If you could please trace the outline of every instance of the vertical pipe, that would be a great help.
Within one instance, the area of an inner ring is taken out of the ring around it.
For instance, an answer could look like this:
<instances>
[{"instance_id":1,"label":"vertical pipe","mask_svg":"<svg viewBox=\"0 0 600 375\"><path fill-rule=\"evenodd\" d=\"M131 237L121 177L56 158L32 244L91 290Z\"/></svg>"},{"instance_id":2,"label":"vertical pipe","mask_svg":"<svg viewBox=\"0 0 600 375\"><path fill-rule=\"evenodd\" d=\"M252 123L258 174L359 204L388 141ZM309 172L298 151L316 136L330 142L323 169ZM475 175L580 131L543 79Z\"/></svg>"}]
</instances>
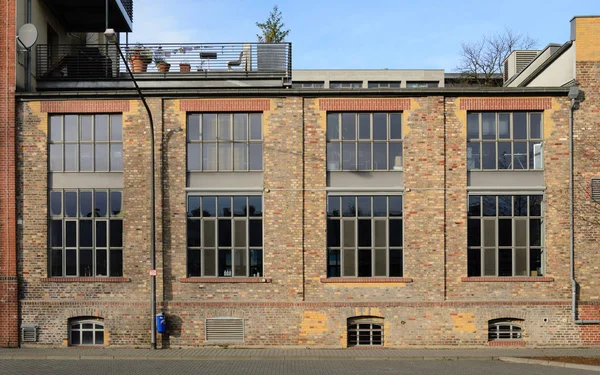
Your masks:
<instances>
[{"instance_id":1,"label":"vertical pipe","mask_svg":"<svg viewBox=\"0 0 600 375\"><path fill-rule=\"evenodd\" d=\"M31 48L28 48L26 54L26 72L25 81L26 91L31 91ZM31 23L32 14L32 0L27 0L26 9L26 23Z\"/></svg>"}]
</instances>

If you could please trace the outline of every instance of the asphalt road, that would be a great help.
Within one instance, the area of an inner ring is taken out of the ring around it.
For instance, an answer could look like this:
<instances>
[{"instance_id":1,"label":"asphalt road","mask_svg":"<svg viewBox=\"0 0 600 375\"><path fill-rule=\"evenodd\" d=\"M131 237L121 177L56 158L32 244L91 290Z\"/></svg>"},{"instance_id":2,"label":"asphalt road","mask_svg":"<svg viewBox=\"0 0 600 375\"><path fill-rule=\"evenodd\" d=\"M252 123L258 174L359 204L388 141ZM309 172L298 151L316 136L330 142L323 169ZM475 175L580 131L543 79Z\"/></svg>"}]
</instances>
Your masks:
<instances>
[{"instance_id":1,"label":"asphalt road","mask_svg":"<svg viewBox=\"0 0 600 375\"><path fill-rule=\"evenodd\" d=\"M508 363L495 360L426 360L416 361L402 360L398 361L388 360L384 361L370 360L361 361L353 360L231 360L224 361L212 360L167 360L163 361L153 360L149 361L135 360L0 360L0 375L33 375L38 374L49 375L53 374L68 375L72 374L99 375L139 375L148 375L155 374L168 375L205 374L216 375L220 374L233 375L294 374L353 375L382 374L423 375L427 374L444 375L524 375L590 375L589 371L566 368Z\"/></svg>"}]
</instances>

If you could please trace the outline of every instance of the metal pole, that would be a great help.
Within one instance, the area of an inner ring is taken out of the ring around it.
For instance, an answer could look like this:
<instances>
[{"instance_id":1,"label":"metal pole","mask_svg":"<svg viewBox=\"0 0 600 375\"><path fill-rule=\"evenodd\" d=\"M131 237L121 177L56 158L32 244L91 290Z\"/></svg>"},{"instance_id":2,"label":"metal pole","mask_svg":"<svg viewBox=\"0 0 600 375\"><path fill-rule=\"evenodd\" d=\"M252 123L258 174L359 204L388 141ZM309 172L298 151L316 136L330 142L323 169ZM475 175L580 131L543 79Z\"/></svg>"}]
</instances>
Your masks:
<instances>
[{"instance_id":1,"label":"metal pole","mask_svg":"<svg viewBox=\"0 0 600 375\"><path fill-rule=\"evenodd\" d=\"M115 43L117 49L132 80L140 98L144 105L148 115L150 125L151 147L151 223L151 269L155 271L156 267L155 229L155 140L153 119L151 111L131 70L119 45ZM151 349L156 349L156 276L151 276Z\"/></svg>"}]
</instances>

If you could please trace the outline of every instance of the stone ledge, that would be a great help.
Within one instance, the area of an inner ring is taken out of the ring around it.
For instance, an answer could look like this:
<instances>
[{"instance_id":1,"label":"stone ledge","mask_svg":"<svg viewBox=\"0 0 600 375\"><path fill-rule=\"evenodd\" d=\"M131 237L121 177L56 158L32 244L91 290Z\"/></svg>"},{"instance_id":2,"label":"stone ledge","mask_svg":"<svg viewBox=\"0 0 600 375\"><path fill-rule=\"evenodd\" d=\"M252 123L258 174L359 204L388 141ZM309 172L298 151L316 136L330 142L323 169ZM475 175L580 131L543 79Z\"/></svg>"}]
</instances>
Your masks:
<instances>
[{"instance_id":1,"label":"stone ledge","mask_svg":"<svg viewBox=\"0 0 600 375\"><path fill-rule=\"evenodd\" d=\"M462 277L460 282L554 282L554 277Z\"/></svg>"},{"instance_id":2,"label":"stone ledge","mask_svg":"<svg viewBox=\"0 0 600 375\"><path fill-rule=\"evenodd\" d=\"M497 347L507 347L526 346L526 342L523 340L514 339L512 340L498 340L490 341L488 342L488 346Z\"/></svg>"},{"instance_id":3,"label":"stone ledge","mask_svg":"<svg viewBox=\"0 0 600 375\"><path fill-rule=\"evenodd\" d=\"M348 277L337 277L333 278L320 278L321 283L413 283L413 278L397 277L384 278L374 277L360 277L356 278Z\"/></svg>"},{"instance_id":4,"label":"stone ledge","mask_svg":"<svg viewBox=\"0 0 600 375\"><path fill-rule=\"evenodd\" d=\"M51 277L49 278L42 278L41 281L44 282L69 283L67 282L95 283L120 283L131 282L131 278L107 277Z\"/></svg>"},{"instance_id":5,"label":"stone ledge","mask_svg":"<svg viewBox=\"0 0 600 375\"><path fill-rule=\"evenodd\" d=\"M271 278L255 277L226 277L218 278L210 277L212 278L198 277L193 277L189 278L180 278L179 281L183 283L271 283Z\"/></svg>"}]
</instances>

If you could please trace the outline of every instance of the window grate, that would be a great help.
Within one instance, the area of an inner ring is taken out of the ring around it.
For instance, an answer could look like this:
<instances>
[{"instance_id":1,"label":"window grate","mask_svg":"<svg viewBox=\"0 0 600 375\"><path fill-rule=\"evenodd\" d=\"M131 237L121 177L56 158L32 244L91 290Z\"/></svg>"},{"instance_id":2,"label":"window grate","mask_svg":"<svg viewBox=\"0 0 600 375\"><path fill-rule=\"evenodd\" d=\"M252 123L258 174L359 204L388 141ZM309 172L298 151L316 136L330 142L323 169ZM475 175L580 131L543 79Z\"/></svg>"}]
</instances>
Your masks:
<instances>
[{"instance_id":1,"label":"window grate","mask_svg":"<svg viewBox=\"0 0 600 375\"><path fill-rule=\"evenodd\" d=\"M25 342L37 342L37 325L25 324L21 326L22 330L22 341Z\"/></svg>"},{"instance_id":2,"label":"window grate","mask_svg":"<svg viewBox=\"0 0 600 375\"><path fill-rule=\"evenodd\" d=\"M349 318L347 326L347 340L348 347L361 346L383 346L384 335L383 328L383 319L374 317L358 317L356 318Z\"/></svg>"},{"instance_id":3,"label":"window grate","mask_svg":"<svg viewBox=\"0 0 600 375\"><path fill-rule=\"evenodd\" d=\"M217 342L244 342L244 320L239 318L211 318L206 320L206 341Z\"/></svg>"},{"instance_id":4,"label":"window grate","mask_svg":"<svg viewBox=\"0 0 600 375\"><path fill-rule=\"evenodd\" d=\"M590 183L591 187L590 190L590 194L591 202L600 202L600 178L592 178Z\"/></svg>"},{"instance_id":5,"label":"window grate","mask_svg":"<svg viewBox=\"0 0 600 375\"><path fill-rule=\"evenodd\" d=\"M522 339L522 327L514 322L504 320L502 321L496 321L488 325L488 341L501 340L518 340Z\"/></svg>"}]
</instances>

